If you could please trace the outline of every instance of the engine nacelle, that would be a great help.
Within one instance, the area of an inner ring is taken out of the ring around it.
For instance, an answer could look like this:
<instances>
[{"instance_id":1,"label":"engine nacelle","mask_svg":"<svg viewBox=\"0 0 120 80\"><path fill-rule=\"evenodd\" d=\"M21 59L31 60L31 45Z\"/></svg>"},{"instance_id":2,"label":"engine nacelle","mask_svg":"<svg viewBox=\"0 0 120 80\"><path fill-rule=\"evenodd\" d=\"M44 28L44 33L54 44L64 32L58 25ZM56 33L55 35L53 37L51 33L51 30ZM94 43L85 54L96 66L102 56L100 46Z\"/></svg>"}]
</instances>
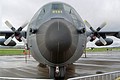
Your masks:
<instances>
[{"instance_id":1,"label":"engine nacelle","mask_svg":"<svg viewBox=\"0 0 120 80\"><path fill-rule=\"evenodd\" d=\"M12 40L10 42L8 45L6 45L3 43L7 40L3 38L1 39L0 40L0 45L5 46L15 46L16 44L16 42Z\"/></svg>"},{"instance_id":2,"label":"engine nacelle","mask_svg":"<svg viewBox=\"0 0 120 80\"><path fill-rule=\"evenodd\" d=\"M105 38L104 40L108 43L105 45L99 40L95 42L95 45L99 46L103 46L110 45L114 42L113 41L111 38Z\"/></svg>"},{"instance_id":3,"label":"engine nacelle","mask_svg":"<svg viewBox=\"0 0 120 80\"><path fill-rule=\"evenodd\" d=\"M115 36L115 37L120 38L120 32L118 32Z\"/></svg>"}]
</instances>

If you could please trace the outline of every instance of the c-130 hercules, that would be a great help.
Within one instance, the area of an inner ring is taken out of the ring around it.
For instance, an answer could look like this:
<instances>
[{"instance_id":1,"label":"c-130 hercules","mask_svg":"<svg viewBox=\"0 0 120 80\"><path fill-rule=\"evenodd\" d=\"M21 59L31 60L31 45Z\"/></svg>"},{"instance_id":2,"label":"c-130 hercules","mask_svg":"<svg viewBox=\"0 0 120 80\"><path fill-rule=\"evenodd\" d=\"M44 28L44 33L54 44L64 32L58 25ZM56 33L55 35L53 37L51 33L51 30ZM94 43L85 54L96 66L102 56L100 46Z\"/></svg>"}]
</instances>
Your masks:
<instances>
[{"instance_id":1,"label":"c-130 hercules","mask_svg":"<svg viewBox=\"0 0 120 80\"><path fill-rule=\"evenodd\" d=\"M5 39L0 39L0 45L5 46L14 46L17 44L11 39L14 37L19 41L23 41L27 46L30 50L33 57L42 65L46 65L49 69L49 74L50 78L63 78L65 77L66 69L68 65L73 63L81 57L88 41L93 41L97 38L96 37L100 39L95 43L98 46L109 45L113 43L113 40L109 38L106 38L106 35L114 36L118 38L120 38L120 32L99 32L106 24L107 23L103 23L100 27L98 27L95 31L87 21L83 22L83 21L74 8L69 5L65 3L59 2L53 2L45 5L37 11L37 12L31 20L28 26L28 27L27 31L22 31L22 30L27 24L28 23L23 24L20 28L16 30L7 20L5 23L12 31L2 31L0 32L0 36L3 35L5 36ZM87 32L85 26L85 24L90 28L91 32Z\"/></svg>"}]
</instances>

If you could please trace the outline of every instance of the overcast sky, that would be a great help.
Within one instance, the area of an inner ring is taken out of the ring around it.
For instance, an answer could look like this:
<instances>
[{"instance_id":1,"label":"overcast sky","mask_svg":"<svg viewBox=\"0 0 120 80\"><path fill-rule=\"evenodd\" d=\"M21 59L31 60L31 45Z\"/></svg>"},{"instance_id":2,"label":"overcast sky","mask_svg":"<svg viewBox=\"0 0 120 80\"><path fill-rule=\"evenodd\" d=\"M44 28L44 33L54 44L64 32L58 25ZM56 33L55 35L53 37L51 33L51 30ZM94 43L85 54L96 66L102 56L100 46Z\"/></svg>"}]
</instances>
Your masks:
<instances>
[{"instance_id":1,"label":"overcast sky","mask_svg":"<svg viewBox=\"0 0 120 80\"><path fill-rule=\"evenodd\" d=\"M116 31L120 31L120 0L0 0L1 1L0 4L0 10L1 8L0 15L1 13L0 18L1 22L0 23L0 30L11 30L3 23L7 20L8 20L17 28L23 23L27 20L28 22L32 18L36 11L45 4L53 1L57 1L64 2L74 7L78 13L82 18L83 20L87 20L94 28L97 28L103 21L107 22L107 24L105 28L102 30L112 31L112 30Z\"/></svg>"},{"instance_id":2,"label":"overcast sky","mask_svg":"<svg viewBox=\"0 0 120 80\"><path fill-rule=\"evenodd\" d=\"M2 26L1 24L2 22L2 16L1 12L2 4L1 6L2 2L1 4L2 1L0 1L0 26ZM0 27L0 28L1 28L2 27Z\"/></svg>"},{"instance_id":3,"label":"overcast sky","mask_svg":"<svg viewBox=\"0 0 120 80\"><path fill-rule=\"evenodd\" d=\"M105 26L104 30L108 29L106 30L120 30L120 0L2 0L2 23L1 21L2 26L0 26L0 30L5 30L5 29L9 30L5 24L4 25L5 20L9 20L17 29L18 27L19 26L27 20L29 21L33 16L36 11L45 4L49 2L55 1L59 1L64 2L71 5L72 6L73 6L82 18L84 20L88 20L91 24L92 25L96 28L98 26L103 22L106 21L107 23L106 28Z\"/></svg>"}]
</instances>

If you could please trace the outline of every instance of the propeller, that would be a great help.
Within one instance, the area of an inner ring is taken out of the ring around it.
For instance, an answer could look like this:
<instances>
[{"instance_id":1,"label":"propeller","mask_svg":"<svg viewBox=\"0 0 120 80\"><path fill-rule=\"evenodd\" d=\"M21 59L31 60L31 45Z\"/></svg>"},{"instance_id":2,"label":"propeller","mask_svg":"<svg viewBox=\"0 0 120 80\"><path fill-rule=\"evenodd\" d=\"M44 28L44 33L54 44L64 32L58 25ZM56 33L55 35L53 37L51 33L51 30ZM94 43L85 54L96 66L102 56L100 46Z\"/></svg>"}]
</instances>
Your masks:
<instances>
[{"instance_id":1,"label":"propeller","mask_svg":"<svg viewBox=\"0 0 120 80\"><path fill-rule=\"evenodd\" d=\"M28 22L26 22L22 25L16 30L13 26L9 21L5 21L5 24L12 30L14 34L11 35L4 43L5 45L9 44L10 40L11 41L15 36L18 41L19 39L22 40L26 45L27 43L26 39L22 36L21 32L24 27L27 26Z\"/></svg>"},{"instance_id":2,"label":"propeller","mask_svg":"<svg viewBox=\"0 0 120 80\"><path fill-rule=\"evenodd\" d=\"M91 35L87 37L87 42L90 41L92 41L96 39L96 37L105 45L108 43L100 36L99 32L106 24L106 22L102 23L95 31L92 26L85 20L86 21L84 21L86 25L92 32L92 34Z\"/></svg>"},{"instance_id":3,"label":"propeller","mask_svg":"<svg viewBox=\"0 0 120 80\"><path fill-rule=\"evenodd\" d=\"M9 44L9 42L13 39L14 35L14 34L10 36L4 43L5 45Z\"/></svg>"}]
</instances>

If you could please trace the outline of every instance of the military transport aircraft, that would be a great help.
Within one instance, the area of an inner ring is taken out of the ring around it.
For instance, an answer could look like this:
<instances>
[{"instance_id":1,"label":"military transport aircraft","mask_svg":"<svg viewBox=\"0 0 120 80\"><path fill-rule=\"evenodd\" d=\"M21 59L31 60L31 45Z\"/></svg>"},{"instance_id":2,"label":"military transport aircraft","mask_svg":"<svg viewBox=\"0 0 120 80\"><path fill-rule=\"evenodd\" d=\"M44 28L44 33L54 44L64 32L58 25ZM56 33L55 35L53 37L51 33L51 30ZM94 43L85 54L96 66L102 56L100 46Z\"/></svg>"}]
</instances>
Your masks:
<instances>
[{"instance_id":1,"label":"military transport aircraft","mask_svg":"<svg viewBox=\"0 0 120 80\"><path fill-rule=\"evenodd\" d=\"M106 38L106 35L114 36L118 38L120 38L120 32L98 32L107 24L105 23L101 24L95 31L90 24L86 21L83 21L74 8L69 5L65 3L59 2L53 2L45 5L41 8L38 11L31 20L28 25L28 27L27 31L22 31L22 29L28 24L26 23L21 26L17 30L7 21L4 23L13 31L2 31L0 32L0 36L5 36L5 38L0 39L0 45L5 46L15 46L16 44L16 42L12 40L14 36L18 41L23 41L27 46L30 50L32 55L40 64L41 67L43 65L48 67L49 69L49 74L50 78L64 78L65 76L67 66L68 66L73 63L81 57L88 41L93 41L97 38L99 38L99 39L95 44L98 46L108 45L112 44L113 40L109 38ZM85 26L85 25L89 27L91 31L92 32L87 32Z\"/></svg>"}]
</instances>

